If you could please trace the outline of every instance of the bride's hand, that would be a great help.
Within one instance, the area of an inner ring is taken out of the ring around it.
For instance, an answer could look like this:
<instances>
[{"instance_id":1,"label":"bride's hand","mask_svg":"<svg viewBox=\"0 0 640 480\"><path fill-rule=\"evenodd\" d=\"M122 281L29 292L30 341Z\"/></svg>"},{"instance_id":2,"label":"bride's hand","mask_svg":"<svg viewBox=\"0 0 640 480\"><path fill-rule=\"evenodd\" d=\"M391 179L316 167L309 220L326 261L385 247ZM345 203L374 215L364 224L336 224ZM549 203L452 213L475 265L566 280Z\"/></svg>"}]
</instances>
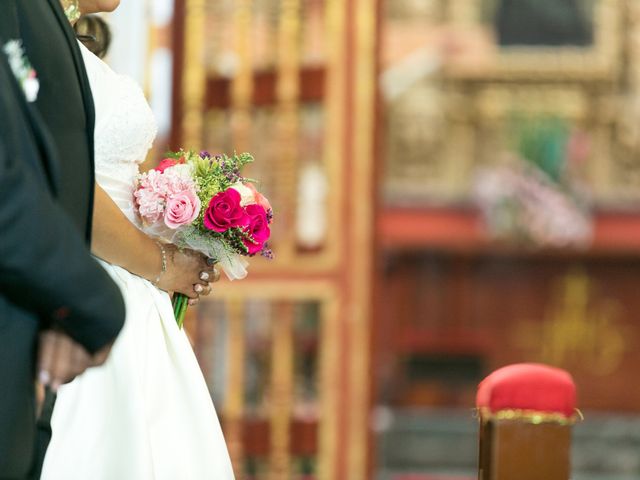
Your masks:
<instances>
[{"instance_id":1,"label":"bride's hand","mask_svg":"<svg viewBox=\"0 0 640 480\"><path fill-rule=\"evenodd\" d=\"M207 296L211 291L211 283L219 280L219 274L213 264L207 261L206 257L199 253L191 250L179 250L173 245L165 244L166 270L161 276L157 284L158 288L166 291L182 293L190 298L189 303L191 306L198 302L199 296Z\"/></svg>"}]
</instances>

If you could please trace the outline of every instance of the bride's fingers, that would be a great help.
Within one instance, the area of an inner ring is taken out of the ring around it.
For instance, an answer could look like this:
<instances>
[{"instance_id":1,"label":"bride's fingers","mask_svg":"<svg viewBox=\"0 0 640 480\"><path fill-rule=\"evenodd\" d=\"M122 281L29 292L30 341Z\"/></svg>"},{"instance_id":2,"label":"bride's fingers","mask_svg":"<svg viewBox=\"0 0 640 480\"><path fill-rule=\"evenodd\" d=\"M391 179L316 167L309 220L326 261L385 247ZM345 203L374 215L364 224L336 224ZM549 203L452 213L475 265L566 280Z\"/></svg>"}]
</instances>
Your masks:
<instances>
[{"instance_id":1,"label":"bride's fingers","mask_svg":"<svg viewBox=\"0 0 640 480\"><path fill-rule=\"evenodd\" d=\"M195 299L199 297L199 295L195 290L195 285L191 285L190 289L185 288L184 290L180 290L179 293L181 293L185 295L190 299Z\"/></svg>"},{"instance_id":2,"label":"bride's fingers","mask_svg":"<svg viewBox=\"0 0 640 480\"><path fill-rule=\"evenodd\" d=\"M202 270L211 274L216 274L214 273L218 271L217 270L216 266L217 262L215 259L203 256L202 259L202 266L203 264Z\"/></svg>"},{"instance_id":3,"label":"bride's fingers","mask_svg":"<svg viewBox=\"0 0 640 480\"><path fill-rule=\"evenodd\" d=\"M220 271L216 268L214 268L213 273L213 277L211 281L212 282L214 283L219 281L221 276Z\"/></svg>"},{"instance_id":4,"label":"bride's fingers","mask_svg":"<svg viewBox=\"0 0 640 480\"><path fill-rule=\"evenodd\" d=\"M198 304L199 302L199 297L197 298L193 298L188 301L188 305L190 306L194 306Z\"/></svg>"},{"instance_id":5,"label":"bride's fingers","mask_svg":"<svg viewBox=\"0 0 640 480\"><path fill-rule=\"evenodd\" d=\"M203 288L202 292L200 292L200 296L207 296L211 293L212 289L211 285L209 284Z\"/></svg>"},{"instance_id":6,"label":"bride's fingers","mask_svg":"<svg viewBox=\"0 0 640 480\"><path fill-rule=\"evenodd\" d=\"M220 274L219 270L214 268L211 272L205 271L200 272L199 277L200 283L205 286L211 283L214 283L220 280Z\"/></svg>"}]
</instances>

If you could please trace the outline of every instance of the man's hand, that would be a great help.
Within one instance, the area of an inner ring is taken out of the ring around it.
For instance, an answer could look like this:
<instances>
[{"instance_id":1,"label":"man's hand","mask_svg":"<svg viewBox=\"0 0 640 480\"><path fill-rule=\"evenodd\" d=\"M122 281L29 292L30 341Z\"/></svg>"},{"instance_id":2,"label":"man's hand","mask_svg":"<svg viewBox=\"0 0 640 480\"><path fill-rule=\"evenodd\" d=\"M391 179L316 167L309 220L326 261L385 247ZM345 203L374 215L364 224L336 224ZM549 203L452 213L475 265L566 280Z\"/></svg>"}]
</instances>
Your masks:
<instances>
[{"instance_id":1,"label":"man's hand","mask_svg":"<svg viewBox=\"0 0 640 480\"><path fill-rule=\"evenodd\" d=\"M62 384L70 382L77 376L81 374L89 367L102 365L106 360L113 345L109 344L92 356L79 344L67 335L58 331L48 330L41 333L38 357L38 380L45 386L49 386L55 392Z\"/></svg>"}]
</instances>

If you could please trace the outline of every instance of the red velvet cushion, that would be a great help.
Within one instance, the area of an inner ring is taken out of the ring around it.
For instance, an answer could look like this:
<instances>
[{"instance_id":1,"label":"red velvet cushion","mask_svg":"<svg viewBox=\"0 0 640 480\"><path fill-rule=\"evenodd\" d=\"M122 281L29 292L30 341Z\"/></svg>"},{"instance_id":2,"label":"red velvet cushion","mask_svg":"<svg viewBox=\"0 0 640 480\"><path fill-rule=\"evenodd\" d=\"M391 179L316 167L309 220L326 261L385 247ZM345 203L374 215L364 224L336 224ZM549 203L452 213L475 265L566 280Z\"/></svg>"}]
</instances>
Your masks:
<instances>
[{"instance_id":1,"label":"red velvet cushion","mask_svg":"<svg viewBox=\"0 0 640 480\"><path fill-rule=\"evenodd\" d=\"M540 364L514 364L497 370L485 378L480 384L477 391L476 404L477 408L487 408L493 413L503 410L528 410L552 413L560 413L570 418L575 412L576 402L576 389L571 375L566 371Z\"/></svg>"}]
</instances>

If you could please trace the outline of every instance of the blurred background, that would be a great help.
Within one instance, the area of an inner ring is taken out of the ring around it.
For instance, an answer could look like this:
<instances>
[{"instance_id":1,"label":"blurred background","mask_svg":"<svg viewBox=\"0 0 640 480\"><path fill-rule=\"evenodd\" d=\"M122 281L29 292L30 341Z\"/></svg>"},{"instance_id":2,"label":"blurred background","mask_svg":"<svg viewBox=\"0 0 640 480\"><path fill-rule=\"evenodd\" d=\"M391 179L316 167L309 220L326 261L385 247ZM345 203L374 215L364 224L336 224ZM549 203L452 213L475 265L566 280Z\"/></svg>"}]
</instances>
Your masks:
<instances>
[{"instance_id":1,"label":"blurred background","mask_svg":"<svg viewBox=\"0 0 640 480\"><path fill-rule=\"evenodd\" d=\"M574 480L631 480L640 478L640 317L640 0L148 0L124 1L117 12L106 17L113 30L113 44L107 60L118 71L135 77L145 89L160 123L160 135L151 157L158 161L166 148L206 149L211 152L251 151L257 159L250 172L275 207L274 260L253 259L248 280L219 283L212 298L190 311L187 326L222 421L238 479L459 480L476 478L477 421L473 410L476 385L491 370L513 362L543 362L569 369L576 381L584 420L573 431Z\"/></svg>"}]
</instances>

